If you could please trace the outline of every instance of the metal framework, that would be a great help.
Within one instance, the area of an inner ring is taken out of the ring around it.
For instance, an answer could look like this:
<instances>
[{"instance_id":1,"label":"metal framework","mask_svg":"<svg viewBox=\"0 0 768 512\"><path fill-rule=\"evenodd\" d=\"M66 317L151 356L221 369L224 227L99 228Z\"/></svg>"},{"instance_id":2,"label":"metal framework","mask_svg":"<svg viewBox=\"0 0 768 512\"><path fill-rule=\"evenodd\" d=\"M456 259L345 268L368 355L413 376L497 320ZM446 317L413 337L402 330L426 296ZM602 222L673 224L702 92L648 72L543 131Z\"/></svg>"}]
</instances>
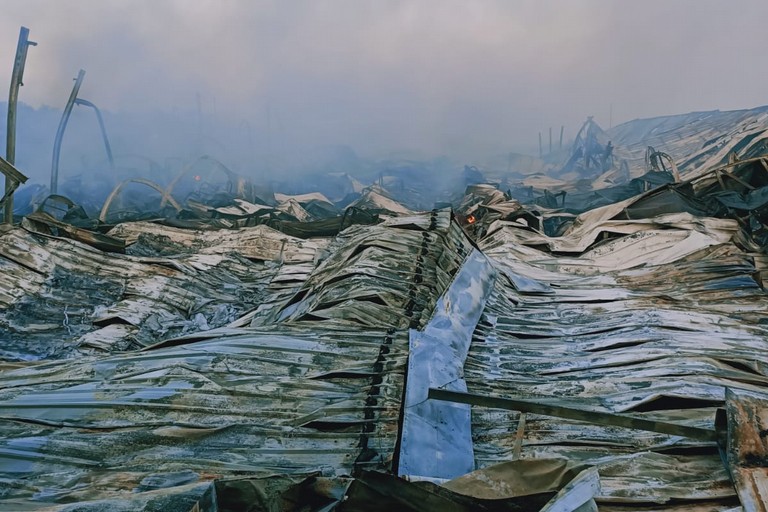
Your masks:
<instances>
[{"instance_id":1,"label":"metal framework","mask_svg":"<svg viewBox=\"0 0 768 512\"><path fill-rule=\"evenodd\" d=\"M62 139L71 114L72 109L76 102L78 93L85 75L85 71L81 69L76 77L74 85L62 115L57 131L54 143L52 162L50 189L51 194L56 194L58 187L58 177L59 163Z\"/></svg>"}]
</instances>

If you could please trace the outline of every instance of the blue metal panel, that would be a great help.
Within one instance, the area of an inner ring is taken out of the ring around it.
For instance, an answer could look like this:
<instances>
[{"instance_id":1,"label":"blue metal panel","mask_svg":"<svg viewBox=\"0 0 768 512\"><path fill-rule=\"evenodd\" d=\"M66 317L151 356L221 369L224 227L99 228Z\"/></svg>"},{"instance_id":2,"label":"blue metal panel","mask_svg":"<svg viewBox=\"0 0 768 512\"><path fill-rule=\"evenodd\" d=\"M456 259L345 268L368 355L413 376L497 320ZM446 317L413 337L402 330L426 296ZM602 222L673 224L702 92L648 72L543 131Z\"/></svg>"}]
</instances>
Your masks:
<instances>
[{"instance_id":1,"label":"blue metal panel","mask_svg":"<svg viewBox=\"0 0 768 512\"><path fill-rule=\"evenodd\" d=\"M474 249L461 267L450 286L437 302L433 316L423 331L411 330L407 384L398 473L404 475L451 479L475 470L471 428L470 409L468 405L427 400L428 388L436 387L457 391L467 390L463 376L463 368L473 334L494 284L495 272L485 255Z\"/></svg>"}]
</instances>

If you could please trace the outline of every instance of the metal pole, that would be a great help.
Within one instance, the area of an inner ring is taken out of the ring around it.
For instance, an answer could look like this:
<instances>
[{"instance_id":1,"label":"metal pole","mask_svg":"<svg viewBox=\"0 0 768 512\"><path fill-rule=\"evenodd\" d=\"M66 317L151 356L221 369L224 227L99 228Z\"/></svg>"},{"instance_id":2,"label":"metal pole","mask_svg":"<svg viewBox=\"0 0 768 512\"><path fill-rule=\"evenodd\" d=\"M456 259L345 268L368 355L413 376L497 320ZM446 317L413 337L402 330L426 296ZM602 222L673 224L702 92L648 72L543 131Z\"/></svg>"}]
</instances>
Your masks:
<instances>
[{"instance_id":1,"label":"metal pole","mask_svg":"<svg viewBox=\"0 0 768 512\"><path fill-rule=\"evenodd\" d=\"M23 85L23 77L28 47L37 45L37 43L28 40L29 33L29 29L21 26L10 87L9 96L7 118L6 159L11 165L15 165L16 133L16 115L19 87ZM4 206L4 222L11 225L13 221L13 199L12 194L16 186L8 176L5 180L5 192L8 197Z\"/></svg>"},{"instance_id":2,"label":"metal pole","mask_svg":"<svg viewBox=\"0 0 768 512\"><path fill-rule=\"evenodd\" d=\"M76 98L74 103L77 105L87 106L93 108L96 114L102 135L106 152L111 169L114 171L115 168L113 156L102 115L99 108L94 104L87 100Z\"/></svg>"},{"instance_id":3,"label":"metal pole","mask_svg":"<svg viewBox=\"0 0 768 512\"><path fill-rule=\"evenodd\" d=\"M542 135L540 131L539 134L539 154L541 159L543 157L542 140Z\"/></svg>"},{"instance_id":4,"label":"metal pole","mask_svg":"<svg viewBox=\"0 0 768 512\"><path fill-rule=\"evenodd\" d=\"M62 140L70 115L85 74L85 70L80 69L74 85L66 105L59 124L54 144L51 173L50 194L57 194L59 160Z\"/></svg>"},{"instance_id":5,"label":"metal pole","mask_svg":"<svg viewBox=\"0 0 768 512\"><path fill-rule=\"evenodd\" d=\"M564 125L561 125L560 135L559 144L559 149L562 150L563 143Z\"/></svg>"}]
</instances>

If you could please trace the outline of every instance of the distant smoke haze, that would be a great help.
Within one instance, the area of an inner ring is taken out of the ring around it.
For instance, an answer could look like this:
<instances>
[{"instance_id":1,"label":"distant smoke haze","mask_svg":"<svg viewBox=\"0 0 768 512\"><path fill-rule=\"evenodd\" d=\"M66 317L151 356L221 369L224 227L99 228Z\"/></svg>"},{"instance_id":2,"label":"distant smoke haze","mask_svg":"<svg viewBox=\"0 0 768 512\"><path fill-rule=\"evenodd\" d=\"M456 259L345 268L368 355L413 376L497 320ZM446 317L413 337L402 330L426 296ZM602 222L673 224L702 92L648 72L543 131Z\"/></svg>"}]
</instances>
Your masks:
<instances>
[{"instance_id":1,"label":"distant smoke haze","mask_svg":"<svg viewBox=\"0 0 768 512\"><path fill-rule=\"evenodd\" d=\"M549 126L557 138L562 124L571 137L588 114L602 125L614 124L631 119L700 110L746 108L768 103L768 75L764 69L766 0L589 1L523 0L318 1L98 0L5 0L0 7L0 91L8 89L19 26L27 26L38 46L30 49L20 99L31 106L63 107L79 68L87 70L81 96L114 113L132 116L132 131L112 124L113 131L127 134L114 145L147 145L139 137L173 140L189 152L195 149L194 134L214 134L231 152L280 153L326 145L347 145L367 156L402 150L418 151L426 155L446 154L467 161L480 155L537 148L539 130L547 142ZM151 126L153 115L167 118L181 112L176 134L154 133L170 124ZM203 116L197 118L198 97Z\"/></svg>"}]
</instances>

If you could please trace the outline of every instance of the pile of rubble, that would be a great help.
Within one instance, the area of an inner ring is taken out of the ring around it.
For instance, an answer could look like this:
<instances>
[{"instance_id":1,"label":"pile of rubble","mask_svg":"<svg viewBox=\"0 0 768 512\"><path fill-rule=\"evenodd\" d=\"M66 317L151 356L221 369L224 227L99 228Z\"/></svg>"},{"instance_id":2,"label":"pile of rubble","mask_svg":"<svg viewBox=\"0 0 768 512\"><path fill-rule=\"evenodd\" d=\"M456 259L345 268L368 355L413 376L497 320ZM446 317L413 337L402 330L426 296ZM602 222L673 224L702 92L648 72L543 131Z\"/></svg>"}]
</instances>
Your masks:
<instances>
[{"instance_id":1,"label":"pile of rubble","mask_svg":"<svg viewBox=\"0 0 768 512\"><path fill-rule=\"evenodd\" d=\"M341 510L719 511L764 510L768 449L764 441L768 410L768 320L766 302L768 166L762 110L730 115L719 136L697 145L713 116L642 122L642 127L614 127L608 156L604 132L588 123L563 170L594 183L574 206L581 185L526 196L467 166L456 200L425 209L404 176L382 175L368 185L348 175L334 176L333 190L287 195L258 187L206 156L164 184L133 178L105 195L99 212L71 197L53 194L31 204L18 223L0 233L0 331L2 338L0 373L0 507L15 510ZM624 166L625 181L606 188L607 174ZM630 137L647 139L641 165ZM132 185L155 189L155 197L127 193ZM200 170L207 166L223 179L217 181Z\"/></svg>"}]
</instances>

